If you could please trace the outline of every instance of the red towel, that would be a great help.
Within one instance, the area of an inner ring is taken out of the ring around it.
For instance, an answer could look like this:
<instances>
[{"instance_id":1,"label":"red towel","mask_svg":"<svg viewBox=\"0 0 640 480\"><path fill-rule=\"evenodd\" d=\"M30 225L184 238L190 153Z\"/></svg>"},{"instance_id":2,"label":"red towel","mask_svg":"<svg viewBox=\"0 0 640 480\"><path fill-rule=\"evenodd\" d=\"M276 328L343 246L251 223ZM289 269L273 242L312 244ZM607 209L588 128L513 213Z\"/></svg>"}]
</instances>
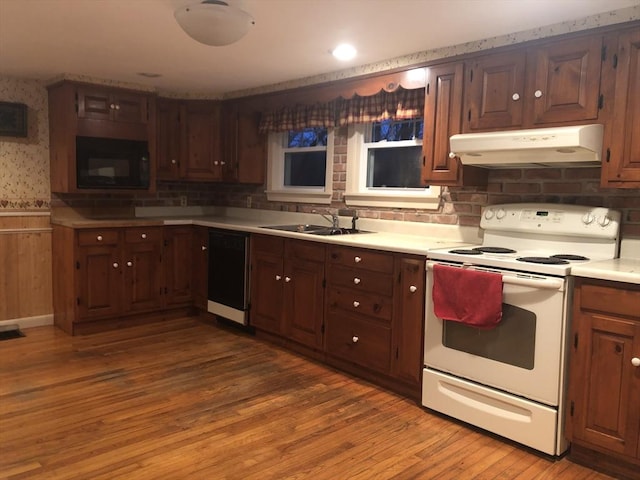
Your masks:
<instances>
[{"instance_id":1,"label":"red towel","mask_svg":"<svg viewBox=\"0 0 640 480\"><path fill-rule=\"evenodd\" d=\"M498 274L435 264L433 270L433 281L432 296L434 312L438 318L459 322L475 327L488 329L493 328L499 323L502 317L502 276Z\"/></svg>"}]
</instances>

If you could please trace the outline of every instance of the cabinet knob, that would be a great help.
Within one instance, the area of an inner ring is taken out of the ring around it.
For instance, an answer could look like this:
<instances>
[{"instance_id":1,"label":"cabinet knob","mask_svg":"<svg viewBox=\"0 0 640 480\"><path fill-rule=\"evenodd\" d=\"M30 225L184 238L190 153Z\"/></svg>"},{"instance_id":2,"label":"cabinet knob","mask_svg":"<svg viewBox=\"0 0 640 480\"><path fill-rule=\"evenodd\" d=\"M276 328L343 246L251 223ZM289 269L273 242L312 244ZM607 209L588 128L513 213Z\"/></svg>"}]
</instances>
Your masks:
<instances>
[{"instance_id":1,"label":"cabinet knob","mask_svg":"<svg viewBox=\"0 0 640 480\"><path fill-rule=\"evenodd\" d=\"M100 235L99 234L96 238L97 241L102 241L103 239L104 238Z\"/></svg>"},{"instance_id":2,"label":"cabinet knob","mask_svg":"<svg viewBox=\"0 0 640 480\"><path fill-rule=\"evenodd\" d=\"M514 101L518 101L520 99L520 95L518 93L514 93L512 96L512 100Z\"/></svg>"},{"instance_id":3,"label":"cabinet knob","mask_svg":"<svg viewBox=\"0 0 640 480\"><path fill-rule=\"evenodd\" d=\"M116 262L113 263L113 268L118 268L119 266L120 265Z\"/></svg>"},{"instance_id":4,"label":"cabinet knob","mask_svg":"<svg viewBox=\"0 0 640 480\"><path fill-rule=\"evenodd\" d=\"M540 90L536 90L534 93L535 98L541 98L543 94L544 93Z\"/></svg>"},{"instance_id":5,"label":"cabinet knob","mask_svg":"<svg viewBox=\"0 0 640 480\"><path fill-rule=\"evenodd\" d=\"M224 165L227 163L225 161L221 161L220 164L220 165Z\"/></svg>"},{"instance_id":6,"label":"cabinet knob","mask_svg":"<svg viewBox=\"0 0 640 480\"><path fill-rule=\"evenodd\" d=\"M355 343L357 343L359 341L359 337L357 336L353 336L352 338L352 342Z\"/></svg>"},{"instance_id":7,"label":"cabinet knob","mask_svg":"<svg viewBox=\"0 0 640 480\"><path fill-rule=\"evenodd\" d=\"M409 288L409 290L411 293L415 293L417 291L417 287L413 285L412 284Z\"/></svg>"},{"instance_id":8,"label":"cabinet knob","mask_svg":"<svg viewBox=\"0 0 640 480\"><path fill-rule=\"evenodd\" d=\"M282 277L279 275L275 275L275 280L277 281L281 280Z\"/></svg>"},{"instance_id":9,"label":"cabinet knob","mask_svg":"<svg viewBox=\"0 0 640 480\"><path fill-rule=\"evenodd\" d=\"M354 259L355 263L360 263L362 259L360 258L362 257L357 256L356 255Z\"/></svg>"},{"instance_id":10,"label":"cabinet knob","mask_svg":"<svg viewBox=\"0 0 640 480\"><path fill-rule=\"evenodd\" d=\"M215 162L213 162L215 166L216 164L216 167L219 163L219 161L214 161Z\"/></svg>"},{"instance_id":11,"label":"cabinet knob","mask_svg":"<svg viewBox=\"0 0 640 480\"><path fill-rule=\"evenodd\" d=\"M110 109L115 109L115 104L111 103L113 104L110 104Z\"/></svg>"},{"instance_id":12,"label":"cabinet knob","mask_svg":"<svg viewBox=\"0 0 640 480\"><path fill-rule=\"evenodd\" d=\"M204 251L208 250L207 249L207 247L203 245L202 247L201 245L201 250Z\"/></svg>"},{"instance_id":13,"label":"cabinet knob","mask_svg":"<svg viewBox=\"0 0 640 480\"><path fill-rule=\"evenodd\" d=\"M147 237L146 233L142 233L141 236L142 239L146 239Z\"/></svg>"},{"instance_id":14,"label":"cabinet knob","mask_svg":"<svg viewBox=\"0 0 640 480\"><path fill-rule=\"evenodd\" d=\"M453 152L449 152L448 156L449 156L450 159L452 159L456 158L457 155Z\"/></svg>"},{"instance_id":15,"label":"cabinet knob","mask_svg":"<svg viewBox=\"0 0 640 480\"><path fill-rule=\"evenodd\" d=\"M359 307L360 303L359 301L355 301L354 300L353 305L355 308Z\"/></svg>"},{"instance_id":16,"label":"cabinet knob","mask_svg":"<svg viewBox=\"0 0 640 480\"><path fill-rule=\"evenodd\" d=\"M357 285L361 283L361 279L360 279L356 277L356 278L353 279L353 283Z\"/></svg>"},{"instance_id":17,"label":"cabinet knob","mask_svg":"<svg viewBox=\"0 0 640 480\"><path fill-rule=\"evenodd\" d=\"M175 159L171 159L171 164L175 164L173 165L177 164L177 160Z\"/></svg>"},{"instance_id":18,"label":"cabinet knob","mask_svg":"<svg viewBox=\"0 0 640 480\"><path fill-rule=\"evenodd\" d=\"M120 105L118 104L116 104L115 107L116 110L119 110L120 109Z\"/></svg>"},{"instance_id":19,"label":"cabinet knob","mask_svg":"<svg viewBox=\"0 0 640 480\"><path fill-rule=\"evenodd\" d=\"M129 261L126 263L127 267L132 267L133 263L130 261Z\"/></svg>"},{"instance_id":20,"label":"cabinet knob","mask_svg":"<svg viewBox=\"0 0 640 480\"><path fill-rule=\"evenodd\" d=\"M632 358L631 362L633 366L638 367L640 366L640 358L636 357Z\"/></svg>"},{"instance_id":21,"label":"cabinet knob","mask_svg":"<svg viewBox=\"0 0 640 480\"><path fill-rule=\"evenodd\" d=\"M287 276L285 276L285 282L290 282L291 280L291 278Z\"/></svg>"}]
</instances>

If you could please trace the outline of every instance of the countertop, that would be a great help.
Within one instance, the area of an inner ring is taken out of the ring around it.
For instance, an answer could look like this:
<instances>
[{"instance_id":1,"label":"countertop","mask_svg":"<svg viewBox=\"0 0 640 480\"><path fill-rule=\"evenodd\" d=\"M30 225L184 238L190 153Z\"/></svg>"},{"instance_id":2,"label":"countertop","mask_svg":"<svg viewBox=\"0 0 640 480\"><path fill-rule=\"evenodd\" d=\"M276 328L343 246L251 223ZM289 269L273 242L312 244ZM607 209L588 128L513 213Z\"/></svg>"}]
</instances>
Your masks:
<instances>
[{"instance_id":1,"label":"countertop","mask_svg":"<svg viewBox=\"0 0 640 480\"><path fill-rule=\"evenodd\" d=\"M449 225L429 224L407 225L414 222L396 222L380 220L362 219L358 220L358 228L369 233L344 235L326 236L276 230L264 228L266 226L310 223L324 225L325 221L316 214L298 214L286 212L256 211L242 211L245 209L229 209L232 211L211 215L168 214L153 216L120 217L114 216L87 217L83 216L52 216L52 224L78 229L176 225L194 225L246 232L254 234L264 234L310 241L420 255L426 255L429 249L451 246L454 247L482 243L475 228ZM350 226L350 218L341 216L341 226Z\"/></svg>"},{"instance_id":2,"label":"countertop","mask_svg":"<svg viewBox=\"0 0 640 480\"><path fill-rule=\"evenodd\" d=\"M575 276L629 283L640 284L640 259L624 258L619 258L615 259L589 262L572 268L571 274Z\"/></svg>"}]
</instances>

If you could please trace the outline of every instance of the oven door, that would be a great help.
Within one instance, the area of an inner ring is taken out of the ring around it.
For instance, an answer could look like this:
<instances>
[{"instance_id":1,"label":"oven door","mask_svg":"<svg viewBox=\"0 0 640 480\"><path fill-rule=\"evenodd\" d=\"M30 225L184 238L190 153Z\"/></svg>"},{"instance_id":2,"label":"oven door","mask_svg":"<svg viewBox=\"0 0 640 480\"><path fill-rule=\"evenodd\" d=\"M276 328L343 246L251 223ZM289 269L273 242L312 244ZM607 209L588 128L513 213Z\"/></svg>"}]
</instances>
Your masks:
<instances>
[{"instance_id":1,"label":"oven door","mask_svg":"<svg viewBox=\"0 0 640 480\"><path fill-rule=\"evenodd\" d=\"M463 266L468 268L499 273L503 275L503 313L501 322L494 329L485 330L450 321L444 321L435 315L429 293L427 298L424 359L426 367L447 373L552 406L558 406L561 387L561 370L564 360L565 324L567 303L565 279L535 274L524 274L511 271ZM431 291L433 283L433 262L429 261L427 278L427 292ZM452 266L463 267L458 264L440 263Z\"/></svg>"}]
</instances>

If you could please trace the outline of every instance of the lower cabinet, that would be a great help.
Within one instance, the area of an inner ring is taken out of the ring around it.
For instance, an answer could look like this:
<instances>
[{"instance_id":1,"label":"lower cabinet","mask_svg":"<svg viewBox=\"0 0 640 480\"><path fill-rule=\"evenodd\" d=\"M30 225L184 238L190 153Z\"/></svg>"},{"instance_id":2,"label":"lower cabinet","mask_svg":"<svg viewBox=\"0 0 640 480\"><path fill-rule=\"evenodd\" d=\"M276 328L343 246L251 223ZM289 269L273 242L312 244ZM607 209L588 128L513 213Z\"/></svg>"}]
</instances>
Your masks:
<instances>
[{"instance_id":1,"label":"lower cabinet","mask_svg":"<svg viewBox=\"0 0 640 480\"><path fill-rule=\"evenodd\" d=\"M252 326L268 332L285 336L290 339L311 348L322 348L323 308L323 290L325 245L312 242L261 235L253 235L251 241L251 299L250 322Z\"/></svg>"},{"instance_id":2,"label":"lower cabinet","mask_svg":"<svg viewBox=\"0 0 640 480\"><path fill-rule=\"evenodd\" d=\"M424 257L318 243L311 241L284 239L276 236L254 235L251 241L251 298L250 323L257 331L275 335L287 345L311 348L314 356L332 365L418 399L420 395L425 292L425 261Z\"/></svg>"},{"instance_id":3,"label":"lower cabinet","mask_svg":"<svg viewBox=\"0 0 640 480\"><path fill-rule=\"evenodd\" d=\"M574 292L566 423L566 434L571 443L570 459L613 474L618 478L637 478L640 471L640 377L640 286L636 285L580 278L576 278Z\"/></svg>"},{"instance_id":4,"label":"lower cabinet","mask_svg":"<svg viewBox=\"0 0 640 480\"><path fill-rule=\"evenodd\" d=\"M193 302L192 279L192 271L191 266L194 265L193 227L190 225L182 226L167 226L163 228L164 268L163 267L164 281L164 305L171 306L188 305Z\"/></svg>"},{"instance_id":5,"label":"lower cabinet","mask_svg":"<svg viewBox=\"0 0 640 480\"><path fill-rule=\"evenodd\" d=\"M192 260L191 279L193 299L193 303L196 308L206 311L208 300L208 261L209 257L208 244L208 228L201 226L193 226L192 247Z\"/></svg>"}]
</instances>

